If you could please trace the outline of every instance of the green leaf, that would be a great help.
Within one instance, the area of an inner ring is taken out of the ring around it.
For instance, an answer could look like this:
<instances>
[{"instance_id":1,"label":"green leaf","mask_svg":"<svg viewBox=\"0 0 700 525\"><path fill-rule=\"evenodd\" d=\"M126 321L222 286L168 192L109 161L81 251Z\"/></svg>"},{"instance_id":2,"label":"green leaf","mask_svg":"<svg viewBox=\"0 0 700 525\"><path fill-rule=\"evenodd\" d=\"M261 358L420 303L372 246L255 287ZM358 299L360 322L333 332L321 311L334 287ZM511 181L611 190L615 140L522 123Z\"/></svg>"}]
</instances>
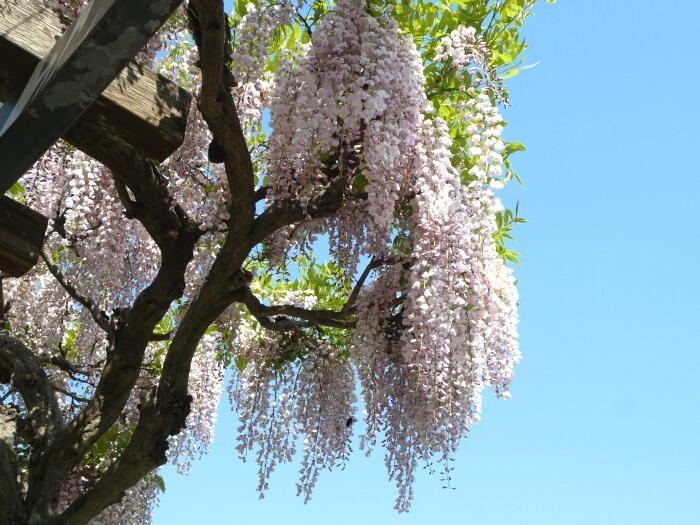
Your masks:
<instances>
[{"instance_id":1,"label":"green leaf","mask_svg":"<svg viewBox=\"0 0 700 525\"><path fill-rule=\"evenodd\" d=\"M501 9L501 14L506 18L514 18L522 12L524 8L524 0L506 0Z\"/></svg>"},{"instance_id":2,"label":"green leaf","mask_svg":"<svg viewBox=\"0 0 700 525\"><path fill-rule=\"evenodd\" d=\"M23 196L26 192L25 188L18 182L15 182L11 187L9 190L10 195L15 198Z\"/></svg>"},{"instance_id":3,"label":"green leaf","mask_svg":"<svg viewBox=\"0 0 700 525\"><path fill-rule=\"evenodd\" d=\"M237 356L235 359L235 363L237 368L239 372L243 372L247 366L248 362L249 361L247 357L243 356Z\"/></svg>"},{"instance_id":4,"label":"green leaf","mask_svg":"<svg viewBox=\"0 0 700 525\"><path fill-rule=\"evenodd\" d=\"M76 321L66 332L65 339L63 343L63 347L67 357L71 358L76 357L75 346L75 342L80 331L80 322Z\"/></svg>"},{"instance_id":5,"label":"green leaf","mask_svg":"<svg viewBox=\"0 0 700 525\"><path fill-rule=\"evenodd\" d=\"M166 486L163 477L158 474L154 474L153 476L153 480L158 488L163 494L166 490Z\"/></svg>"}]
</instances>

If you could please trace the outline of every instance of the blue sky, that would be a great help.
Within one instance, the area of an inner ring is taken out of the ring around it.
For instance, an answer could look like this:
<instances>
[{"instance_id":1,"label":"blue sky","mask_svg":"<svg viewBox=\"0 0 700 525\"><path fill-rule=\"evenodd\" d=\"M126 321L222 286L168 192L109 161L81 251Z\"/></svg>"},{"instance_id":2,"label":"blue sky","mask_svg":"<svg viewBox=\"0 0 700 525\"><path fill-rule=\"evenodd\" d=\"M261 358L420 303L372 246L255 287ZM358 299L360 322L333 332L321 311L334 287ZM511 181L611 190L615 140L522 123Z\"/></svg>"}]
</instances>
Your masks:
<instances>
[{"instance_id":1,"label":"blue sky","mask_svg":"<svg viewBox=\"0 0 700 525\"><path fill-rule=\"evenodd\" d=\"M556 5L540 5L524 31L532 46L527 58L540 64L510 81L513 106L505 112L508 138L524 141L529 150L515 159L525 185L508 190L506 201L520 200L521 213L530 220L517 231L517 249L525 255L517 270L521 295L521 341L524 357L514 382L512 401L486 399L483 420L457 454L453 490L442 490L439 476L419 475L413 511L399 516L392 509L395 492L386 475L380 451L369 459L356 452L346 471L322 474L313 500L307 506L295 496L296 465L278 470L265 501L256 499L256 465L240 463L233 449L236 421L223 403L213 452L196 465L188 479L166 471L167 490L156 513L155 525L253 523L294 525L347 524L423 525L434 522L492 525L691 525L700 524L698 493L700 486L700 394L697 385L700 282L697 275L700 180L697 163L700 111L697 101L700 1L561 0Z\"/></svg>"}]
</instances>

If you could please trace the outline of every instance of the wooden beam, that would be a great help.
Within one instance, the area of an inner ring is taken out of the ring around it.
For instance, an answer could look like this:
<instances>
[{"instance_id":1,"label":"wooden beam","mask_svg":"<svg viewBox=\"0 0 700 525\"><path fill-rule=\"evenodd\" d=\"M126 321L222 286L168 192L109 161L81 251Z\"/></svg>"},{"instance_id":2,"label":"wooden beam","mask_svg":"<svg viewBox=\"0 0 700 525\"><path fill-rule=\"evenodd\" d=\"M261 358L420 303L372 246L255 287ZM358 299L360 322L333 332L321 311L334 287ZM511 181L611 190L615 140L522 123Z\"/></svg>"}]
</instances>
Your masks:
<instances>
[{"instance_id":1,"label":"wooden beam","mask_svg":"<svg viewBox=\"0 0 700 525\"><path fill-rule=\"evenodd\" d=\"M2 272L15 277L21 276L35 265L41 250L48 221L46 217L20 204L5 196L0 196L0 268Z\"/></svg>"},{"instance_id":2,"label":"wooden beam","mask_svg":"<svg viewBox=\"0 0 700 525\"><path fill-rule=\"evenodd\" d=\"M138 150L147 157L159 162L164 160L182 143L191 99L189 93L130 59L120 74L62 135L64 139L94 158L101 160L101 152L108 150L110 144L126 144ZM46 7L42 0L0 0L0 102L6 101L23 88L40 62L49 55L69 23L53 10ZM19 277L35 265L42 246L48 219L28 208L4 196L0 196L0 270L9 275ZM43 152L32 141L47 130L41 126L24 126L28 147L35 148L40 156ZM11 144L0 156L0 178L6 173L4 160L11 157L10 153L25 151L22 144ZM100 4L101 16L107 14L115 0L94 0L90 3ZM146 1L136 6L135 12L141 10L146 3L172 6L180 3L174 0ZM134 1L121 0L115 3L121 8L130 9ZM112 20L119 17L119 13L112 12ZM102 27L102 34L110 33Z\"/></svg>"},{"instance_id":3,"label":"wooden beam","mask_svg":"<svg viewBox=\"0 0 700 525\"><path fill-rule=\"evenodd\" d=\"M66 131L60 119L72 123L66 107L47 106L45 98L31 100L30 115L25 111L14 141L9 146L15 151L46 150L58 136L38 142L36 138L50 134L46 122L53 128L63 127L60 133L77 148L99 160L99 148L93 147L97 141L104 143L116 142L132 146L148 157L159 162L167 157L182 143L191 96L186 91L129 59L136 54L156 28L180 2L173 0L93 0L90 4L102 5L101 19L83 37L84 44L88 39L93 51L98 47L111 58L103 63L92 56L88 69L84 65L87 55L76 52L61 63L50 79L54 86L72 87L64 103L77 102L70 110L82 115L74 127ZM0 0L0 100L5 101L27 83L40 60L47 57L66 28L66 23L59 14L45 6L42 0ZM123 38L126 28L137 37L126 42ZM6 156L0 156L0 167L6 172ZM44 123L37 134L37 114ZM110 83L116 72L123 68L117 79ZM92 83L89 90L83 89L86 82ZM70 86L76 79L82 84ZM90 106L90 97L97 100ZM153 18L151 26L145 22Z\"/></svg>"}]
</instances>

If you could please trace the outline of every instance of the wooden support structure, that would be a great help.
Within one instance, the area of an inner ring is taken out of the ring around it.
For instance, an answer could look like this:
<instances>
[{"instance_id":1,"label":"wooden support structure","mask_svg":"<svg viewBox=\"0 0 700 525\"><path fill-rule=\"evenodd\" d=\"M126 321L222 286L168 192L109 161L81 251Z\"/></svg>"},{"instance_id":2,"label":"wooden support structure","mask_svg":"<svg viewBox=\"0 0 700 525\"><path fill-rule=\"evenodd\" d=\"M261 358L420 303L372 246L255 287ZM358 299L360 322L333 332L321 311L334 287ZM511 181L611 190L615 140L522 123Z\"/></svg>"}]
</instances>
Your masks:
<instances>
[{"instance_id":1,"label":"wooden support structure","mask_svg":"<svg viewBox=\"0 0 700 525\"><path fill-rule=\"evenodd\" d=\"M3 273L15 277L21 276L36 264L43 242L48 220L46 217L20 204L5 196L0 196L0 268Z\"/></svg>"},{"instance_id":2,"label":"wooden support structure","mask_svg":"<svg viewBox=\"0 0 700 525\"><path fill-rule=\"evenodd\" d=\"M0 32L3 84L15 84L9 89L21 86L0 110L0 193L4 193L14 183L6 180L19 172L18 178L88 109L78 133L69 134L70 142L88 154L95 153L90 146L96 136L107 141L116 140L130 145L157 161L162 161L182 142L189 99L185 91L135 63L133 59L179 4L181 0L92 0L64 33L60 17L39 0L5 0L0 22Z\"/></svg>"},{"instance_id":3,"label":"wooden support structure","mask_svg":"<svg viewBox=\"0 0 700 525\"><path fill-rule=\"evenodd\" d=\"M99 161L101 152L110 144L129 145L157 162L165 160L183 141L191 95L173 83L136 63L133 59L148 39L179 4L180 0L94 0L88 3L94 7L66 31L68 22L41 0L0 0L0 102L6 102L0 111L0 196L60 137ZM5 261L33 261L43 241L36 233L38 226L47 220L38 221L35 213L19 205L10 205L4 196L0 202L0 269L6 272ZM11 230L19 226L30 228L19 236ZM21 238L15 249L9 247L13 240ZM64 32L71 38L61 38ZM15 250L23 250L21 257Z\"/></svg>"}]
</instances>

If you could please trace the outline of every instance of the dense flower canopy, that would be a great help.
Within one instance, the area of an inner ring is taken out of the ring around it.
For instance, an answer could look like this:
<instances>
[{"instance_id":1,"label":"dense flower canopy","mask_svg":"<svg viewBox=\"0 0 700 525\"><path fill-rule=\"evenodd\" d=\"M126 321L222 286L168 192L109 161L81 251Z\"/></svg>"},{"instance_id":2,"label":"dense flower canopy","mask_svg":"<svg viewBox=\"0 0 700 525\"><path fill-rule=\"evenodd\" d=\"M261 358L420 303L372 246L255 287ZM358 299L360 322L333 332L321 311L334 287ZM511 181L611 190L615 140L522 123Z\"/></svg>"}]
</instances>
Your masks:
<instances>
[{"instance_id":1,"label":"dense flower canopy","mask_svg":"<svg viewBox=\"0 0 700 525\"><path fill-rule=\"evenodd\" d=\"M396 510L408 511L417 465L436 459L448 481L453 464L449 460L480 417L483 389L507 399L513 371L519 359L517 292L507 261L516 259L503 244L514 222L523 220L503 208L494 191L514 177L508 156L521 147L502 138L504 123L498 105L508 101L503 79L515 73L517 54L525 47L517 35L532 1L457 1L448 11L433 4L338 0L333 5L286 2L238 4L228 19L226 68L230 70L228 86L249 151L255 199L250 233L267 227L238 261L239 267L226 274L244 280L211 314L196 314L221 275L220 267L237 266L236 257L221 261L244 212L226 148L204 101L207 98L207 77L200 51L207 34L201 34L194 6L182 6L138 58L195 94L184 143L157 171L167 210L195 226L182 287L155 320L117 419L94 438L79 463L71 467L61 483L58 512L77 507L81 497L121 468L120 459L133 441L149 398L172 384L168 355L193 346L185 361L189 411L184 426L170 437L167 457L183 473L211 445L220 397L225 390L240 418L237 451L259 463L258 487L262 497L275 466L301 455L297 492L309 500L322 470L340 467L350 459L354 434L368 453L381 442L389 475L397 484ZM23 278L2 278L4 328L45 364L63 422L79 420L108 374L122 327L134 322L128 313L163 275L169 251L150 223L138 214L139 192L112 171L69 145L59 142L25 175L13 195L52 219L41 263ZM142 477L91 523L147 523L162 481L154 471ZM46 3L71 19L85 2L52 0ZM5 391L18 410L27 409L18 390Z\"/></svg>"}]
</instances>

